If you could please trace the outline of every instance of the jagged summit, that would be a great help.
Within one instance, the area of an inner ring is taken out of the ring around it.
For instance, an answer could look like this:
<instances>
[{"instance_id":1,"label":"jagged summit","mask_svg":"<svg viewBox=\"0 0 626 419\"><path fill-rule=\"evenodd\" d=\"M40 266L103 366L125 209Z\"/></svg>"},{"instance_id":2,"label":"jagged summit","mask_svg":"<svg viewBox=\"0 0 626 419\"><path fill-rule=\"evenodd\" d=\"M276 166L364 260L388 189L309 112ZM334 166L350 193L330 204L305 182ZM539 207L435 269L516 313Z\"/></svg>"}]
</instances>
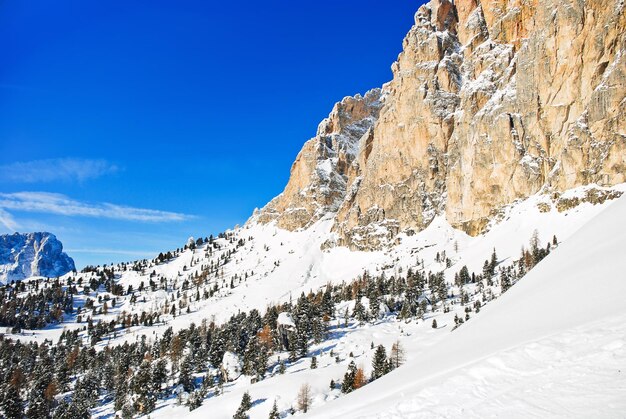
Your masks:
<instances>
[{"instance_id":1,"label":"jagged summit","mask_svg":"<svg viewBox=\"0 0 626 419\"><path fill-rule=\"evenodd\" d=\"M46 232L35 232L31 233L19 233L0 235L0 282L6 283L15 280L21 280L33 276L57 277L65 274L75 269L74 260L63 252L63 245L53 234Z\"/></svg>"},{"instance_id":2,"label":"jagged summit","mask_svg":"<svg viewBox=\"0 0 626 419\"><path fill-rule=\"evenodd\" d=\"M448 222L472 235L480 234L505 206L541 191L557 195L566 190L591 183L609 187L626 181L626 125L620 115L626 114L626 77L623 59L626 48L626 18L623 1L601 2L494 0L432 0L417 11L414 25L404 39L402 52L392 67L393 79L380 90L374 90L364 97L346 98L335 107L328 118L321 123L317 136L305 144L292 168L291 177L285 191L253 217L263 224L277 219L278 226L292 231L309 225L325 216L334 217L333 243L367 251L393 243L397 233L421 231L439 214L445 214Z\"/></svg>"},{"instance_id":3,"label":"jagged summit","mask_svg":"<svg viewBox=\"0 0 626 419\"><path fill-rule=\"evenodd\" d=\"M381 89L372 89L362 96L358 94L352 97L345 97L342 101L335 104L329 116L320 123L315 137L306 142L292 166L290 179L283 193L275 198L253 217L263 224L275 220L280 227L291 230L307 227L327 214L336 212L346 196L348 181L354 168L355 160L363 147L359 141L371 134L371 130L377 119L384 100Z\"/></svg>"}]
</instances>

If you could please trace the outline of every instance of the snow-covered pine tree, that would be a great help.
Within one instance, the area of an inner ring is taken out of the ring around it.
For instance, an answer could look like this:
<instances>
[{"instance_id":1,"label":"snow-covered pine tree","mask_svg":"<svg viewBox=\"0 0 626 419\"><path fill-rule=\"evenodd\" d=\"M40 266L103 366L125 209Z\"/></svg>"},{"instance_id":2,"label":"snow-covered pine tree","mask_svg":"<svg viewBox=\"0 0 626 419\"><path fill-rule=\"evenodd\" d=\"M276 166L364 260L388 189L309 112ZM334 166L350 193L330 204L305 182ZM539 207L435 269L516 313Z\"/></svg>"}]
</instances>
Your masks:
<instances>
[{"instance_id":1,"label":"snow-covered pine tree","mask_svg":"<svg viewBox=\"0 0 626 419\"><path fill-rule=\"evenodd\" d=\"M374 354L372 365L372 370L371 379L375 380L383 376L387 371L388 366L387 365L387 358L386 351L383 345L378 345Z\"/></svg>"},{"instance_id":2,"label":"snow-covered pine tree","mask_svg":"<svg viewBox=\"0 0 626 419\"><path fill-rule=\"evenodd\" d=\"M280 419L280 415L278 411L276 400L275 399L273 404L272 409L269 414L268 419Z\"/></svg>"},{"instance_id":3,"label":"snow-covered pine tree","mask_svg":"<svg viewBox=\"0 0 626 419\"><path fill-rule=\"evenodd\" d=\"M0 404L4 413L5 417L10 418L22 418L24 413L24 409L23 402L21 398L17 389L13 385L9 384L3 390L1 399Z\"/></svg>"},{"instance_id":4,"label":"snow-covered pine tree","mask_svg":"<svg viewBox=\"0 0 626 419\"><path fill-rule=\"evenodd\" d=\"M248 413L247 415L248 410L252 407L252 401L250 395L248 391L247 391L243 394L242 399L240 405L238 409L233 417L233 419L247 419L248 417Z\"/></svg>"},{"instance_id":5,"label":"snow-covered pine tree","mask_svg":"<svg viewBox=\"0 0 626 419\"><path fill-rule=\"evenodd\" d=\"M355 378L357 373L357 368L355 362L351 361L345 374L343 379L341 391L344 393L351 393L354 389Z\"/></svg>"}]
</instances>

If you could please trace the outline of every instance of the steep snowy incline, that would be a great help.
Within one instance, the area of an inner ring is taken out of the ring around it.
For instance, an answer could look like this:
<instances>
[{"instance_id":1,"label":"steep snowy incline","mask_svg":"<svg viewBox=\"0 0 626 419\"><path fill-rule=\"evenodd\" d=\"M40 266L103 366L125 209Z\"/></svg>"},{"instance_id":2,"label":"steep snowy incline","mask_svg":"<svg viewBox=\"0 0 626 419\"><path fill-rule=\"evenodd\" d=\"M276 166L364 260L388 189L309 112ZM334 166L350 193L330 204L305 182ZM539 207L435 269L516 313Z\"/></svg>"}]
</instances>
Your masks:
<instances>
[{"instance_id":1,"label":"steep snowy incline","mask_svg":"<svg viewBox=\"0 0 626 419\"><path fill-rule=\"evenodd\" d=\"M419 358L358 391L313 411L311 417L482 417L491 416L514 417L545 416L556 417L623 417L626 407L626 310L624 303L626 292L626 259L623 254L626 247L626 198L620 198L572 236L514 287L483 310L481 314L432 347L426 349Z\"/></svg>"}]
</instances>

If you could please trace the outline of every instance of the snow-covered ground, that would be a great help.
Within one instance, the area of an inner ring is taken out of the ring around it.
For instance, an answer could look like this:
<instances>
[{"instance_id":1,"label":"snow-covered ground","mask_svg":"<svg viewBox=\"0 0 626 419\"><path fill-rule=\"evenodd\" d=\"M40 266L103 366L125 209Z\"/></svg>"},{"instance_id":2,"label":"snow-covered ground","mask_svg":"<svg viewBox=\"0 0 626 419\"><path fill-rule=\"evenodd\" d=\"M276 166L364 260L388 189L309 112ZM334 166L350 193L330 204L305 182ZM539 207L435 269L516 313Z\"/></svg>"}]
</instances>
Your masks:
<instances>
[{"instance_id":1,"label":"snow-covered ground","mask_svg":"<svg viewBox=\"0 0 626 419\"><path fill-rule=\"evenodd\" d=\"M626 198L622 197L583 227L529 273L526 277L500 298L489 305L473 320L422 352L411 362L358 391L313 411L311 417L546 417L626 417L626 401L626 269Z\"/></svg>"},{"instance_id":2,"label":"snow-covered ground","mask_svg":"<svg viewBox=\"0 0 626 419\"><path fill-rule=\"evenodd\" d=\"M626 228L621 219L626 215L626 197L599 205L583 203L560 213L549 196L539 194L507 208L484 236L471 237L453 228L440 216L425 230L412 236L401 235L398 246L378 252L352 252L344 248L320 249L330 235L332 219L323 219L305 231L291 232L253 222L232 231L232 239L216 239L221 247L208 254L206 244L194 250L185 250L172 260L136 271L115 267L116 283L137 290L142 282L147 289L135 293L136 302L128 296L117 296L118 304L106 313L93 315L94 322L147 311L160 311L162 324L128 327L99 343L98 348L147 335L149 341L170 326L177 330L206 319L221 323L240 311L265 310L268 304L296 300L302 292L317 291L329 283L349 282L366 270L374 274L400 275L418 264L428 272L443 271L450 282L463 265L478 273L495 248L501 265L511 265L536 230L543 246L556 235L561 245L508 292L488 305L452 334L454 314L463 315L462 306L453 306L451 312L428 312L424 320L401 321L391 314L370 325L333 319L329 339L311 348L308 356L287 367L283 375L275 370L265 379L253 384L246 375L224 386L221 396L208 395L201 407L191 412L174 398L159 402L149 417L232 417L247 389L252 397L251 418L266 418L275 400L284 416L295 403L298 391L305 382L311 386L313 401L312 417L406 417L425 416L466 417L576 416L617 417L626 409L626 381L622 372L626 369L626 310L623 305L626 283L624 279ZM348 396L330 387L330 381L340 382L351 360L370 374L374 346L381 344L388 350L398 340L407 352L407 364ZM178 286L219 261L229 252L233 254L201 288L221 287L212 298L195 300L196 286L187 290L190 312L173 316L165 309L181 288L151 291L147 287L152 272ZM12 336L23 340L57 340L63 329L85 327L73 317L63 324ZM114 417L110 403L93 412L100 417ZM451 258L451 267L435 260L437 252ZM592 186L568 192L567 197L583 196ZM93 293L75 299L77 306L97 296ZM288 353L277 353L270 360L273 366ZM310 370L311 356L317 357L318 367ZM432 317L437 319L438 329L431 328ZM626 184L612 189L626 191ZM233 287L227 286L237 274Z\"/></svg>"},{"instance_id":3,"label":"snow-covered ground","mask_svg":"<svg viewBox=\"0 0 626 419\"><path fill-rule=\"evenodd\" d=\"M473 237L451 227L443 216L438 217L423 231L412 236L400 235L401 243L387 250L372 252L354 252L342 247L321 250L321 246L331 235L332 219L323 219L307 230L291 232L280 229L271 224L263 225L252 222L233 231L233 242L243 238L246 244L236 249L234 244L224 239L216 239L222 248L207 256L207 244L195 250L186 250L169 262L148 266L142 271L122 270L120 265L115 266L116 281L126 289L130 286L137 291L142 281L147 288L152 272L180 285L185 279L192 280L210 261L217 262L228 250L236 250L229 261L204 287L228 284L234 275L251 275L244 281L235 281L235 288L223 287L213 298L194 301L195 287L189 290L190 311L174 318L168 314L162 316L164 324L150 327L149 334L158 334L171 325L175 331L206 319L221 323L240 311L255 309L262 311L270 304L296 299L302 292L317 291L329 283L349 282L364 271L379 273L384 270L387 275L398 275L422 261L426 271L444 271L449 282L463 265L467 265L470 271L480 272L484 261L489 258L495 247L500 261L508 264L519 257L522 246L528 247L528 242L535 229L543 246L556 235L559 241L564 241L575 231L598 214L608 203L601 205L585 203L560 213L547 195L538 194L508 207L498 222L494 222L486 234ZM131 303L130 298L118 297L119 302L115 308L109 307L109 314L93 316L94 320L112 320L122 312L131 314L158 310L170 302L173 290L152 292L147 290L136 293L136 301ZM78 327L70 322L41 331L27 331L15 338L40 340L47 338L56 341L63 329ZM128 329L110 344L123 339L137 339L146 331L140 326ZM445 252L453 264L448 268L442 263L435 262L435 254ZM581 196L594 185L570 191L568 197ZM618 185L614 190L626 191L626 185ZM546 204L550 210L543 212L539 209ZM75 276L89 278L89 274L79 273Z\"/></svg>"}]
</instances>

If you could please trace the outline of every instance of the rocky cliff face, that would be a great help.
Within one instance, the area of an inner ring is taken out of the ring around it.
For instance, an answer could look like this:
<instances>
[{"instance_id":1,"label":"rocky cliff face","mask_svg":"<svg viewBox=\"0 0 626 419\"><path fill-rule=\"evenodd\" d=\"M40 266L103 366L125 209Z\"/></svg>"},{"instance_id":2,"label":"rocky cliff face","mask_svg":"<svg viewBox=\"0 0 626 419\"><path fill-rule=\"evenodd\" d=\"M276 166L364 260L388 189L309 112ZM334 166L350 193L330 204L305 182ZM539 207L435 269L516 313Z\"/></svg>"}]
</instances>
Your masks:
<instances>
[{"instance_id":1,"label":"rocky cliff face","mask_svg":"<svg viewBox=\"0 0 626 419\"><path fill-rule=\"evenodd\" d=\"M367 250L389 243L398 232L424 229L437 214L444 213L451 223L473 235L481 233L489 220L504 206L542 190L555 193L592 182L606 186L626 182L626 16L623 0L456 0L432 0L416 12L415 23L404 40L402 52L392 67L393 79L380 90L361 97L344 99L321 125L317 136L305 144L292 169L292 176L285 191L258 214L262 223L275 219L281 227L291 229L305 227L327 213L335 216L336 244Z\"/></svg>"},{"instance_id":2,"label":"rocky cliff face","mask_svg":"<svg viewBox=\"0 0 626 419\"><path fill-rule=\"evenodd\" d=\"M305 143L292 166L290 179L283 193L275 198L257 215L260 222L266 223L275 219L280 227L291 230L307 227L327 214L336 212L343 201L347 191L347 180L355 159L361 148L358 142L365 136L371 135L371 129L376 121L382 104L381 89L374 89L361 96L347 97L335 105L330 115L319 124L316 136Z\"/></svg>"},{"instance_id":3,"label":"rocky cliff face","mask_svg":"<svg viewBox=\"0 0 626 419\"><path fill-rule=\"evenodd\" d=\"M44 232L22 234L16 233L9 235L0 235L0 281L5 283L14 280L21 280L33 276L57 277L75 269L74 262L63 250L61 242L52 234Z\"/></svg>"}]
</instances>

